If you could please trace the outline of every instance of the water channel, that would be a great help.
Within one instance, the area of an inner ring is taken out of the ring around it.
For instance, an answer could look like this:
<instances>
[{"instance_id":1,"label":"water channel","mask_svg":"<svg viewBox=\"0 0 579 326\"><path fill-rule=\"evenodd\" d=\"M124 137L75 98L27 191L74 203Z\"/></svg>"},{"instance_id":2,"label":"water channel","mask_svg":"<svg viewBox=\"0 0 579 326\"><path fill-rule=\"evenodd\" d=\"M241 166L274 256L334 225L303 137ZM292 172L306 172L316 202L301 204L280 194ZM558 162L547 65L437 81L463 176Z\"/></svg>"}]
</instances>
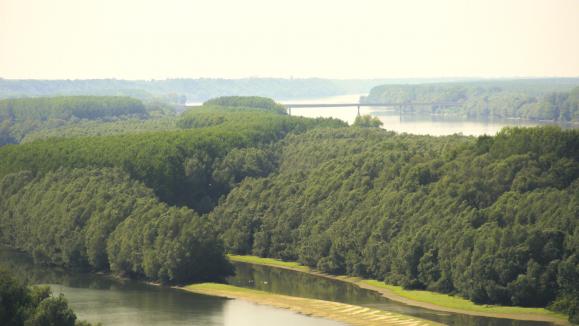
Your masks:
<instances>
[{"instance_id":1,"label":"water channel","mask_svg":"<svg viewBox=\"0 0 579 326\"><path fill-rule=\"evenodd\" d=\"M206 325L210 326L233 325L273 325L279 326L294 325L336 326L341 324L336 322L297 314L289 311L250 303L240 300L233 300L190 293L171 288L155 286L131 280L122 280L103 275L70 272L59 268L34 265L29 255L0 246L0 267L7 268L32 284L49 284L55 294L63 293L80 319L115 326L160 325ZM348 283L288 270L243 263L235 263L236 275L228 279L229 284L280 294L333 301L370 307L402 313L451 325L480 326L546 326L552 324L547 323L480 317L432 311L391 301L372 291L366 290Z\"/></svg>"},{"instance_id":2,"label":"water channel","mask_svg":"<svg viewBox=\"0 0 579 326\"><path fill-rule=\"evenodd\" d=\"M383 122L382 128L400 133L439 136L455 134L461 134L469 136L494 135L506 126L515 126L528 127L540 125L554 124L514 119L465 119L457 117L425 114L401 114L393 108L381 108L361 107L360 114L376 116ZM291 108L291 115L315 118L320 117L330 117L340 119L352 125L357 115L357 107L310 107L308 108ZM358 103L360 98L367 94L351 94L338 96L309 99L277 101L283 103L301 104L332 103ZM564 128L571 127L573 125L557 124Z\"/></svg>"},{"instance_id":3,"label":"water channel","mask_svg":"<svg viewBox=\"0 0 579 326\"><path fill-rule=\"evenodd\" d=\"M551 325L550 323L512 320L506 319L481 317L434 311L399 303L388 299L375 292L360 288L352 284L331 279L283 269L235 262L236 276L230 278L228 282L233 285L281 294L340 302L401 313L439 322L449 325L480 326L542 326Z\"/></svg>"},{"instance_id":4,"label":"water channel","mask_svg":"<svg viewBox=\"0 0 579 326\"><path fill-rule=\"evenodd\" d=\"M154 286L135 281L115 279L109 276L68 272L58 268L50 268L33 265L29 256L0 246L0 267L7 267L32 284L49 284L56 294L63 292L80 319L115 326L158 325L191 325L224 326L267 325L334 326L342 324L332 321L300 315L289 311L241 301L188 293L170 288ZM230 284L281 294L341 302L398 312L451 325L480 326L546 326L552 324L546 323L480 317L438 312L397 303L387 299L378 294L347 283L296 272L274 268L240 263L235 263L237 275L229 279ZM476 136L484 134L494 135L504 126L533 126L539 123L514 120L469 120L437 116L401 115L393 110L362 107L361 114L370 114L378 117L383 123L383 129L416 134L445 135L459 133ZM334 117L352 124L357 114L357 108L293 108L291 114L308 117ZM323 98L288 101L292 103L355 103L363 93Z\"/></svg>"},{"instance_id":5,"label":"water channel","mask_svg":"<svg viewBox=\"0 0 579 326\"><path fill-rule=\"evenodd\" d=\"M263 305L259 305L240 300L235 300L195 294L171 288L155 286L131 280L121 280L104 275L69 272L59 268L52 268L33 265L31 259L28 255L0 246L0 268L6 268L13 271L16 275L32 284L45 284L50 286L55 295L63 293L80 320L86 320L92 323L100 323L104 326L150 326L154 325L173 326L183 325L204 326L264 326L268 325L285 326L295 325L316 326L339 326L343 324L333 321L301 315L296 313Z\"/></svg>"}]
</instances>

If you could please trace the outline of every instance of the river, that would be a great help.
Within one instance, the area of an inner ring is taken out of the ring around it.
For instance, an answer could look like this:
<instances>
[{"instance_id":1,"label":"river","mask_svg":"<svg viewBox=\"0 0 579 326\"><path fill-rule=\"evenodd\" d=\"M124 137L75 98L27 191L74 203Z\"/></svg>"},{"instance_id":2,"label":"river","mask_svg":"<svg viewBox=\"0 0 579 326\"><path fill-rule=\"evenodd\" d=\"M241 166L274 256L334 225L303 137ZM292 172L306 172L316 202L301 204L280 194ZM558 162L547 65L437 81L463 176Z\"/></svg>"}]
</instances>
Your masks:
<instances>
[{"instance_id":1,"label":"river","mask_svg":"<svg viewBox=\"0 0 579 326\"><path fill-rule=\"evenodd\" d=\"M336 322L297 314L289 311L250 303L243 301L193 294L170 288L154 286L130 280L120 280L102 275L68 272L61 269L35 266L27 255L0 246L0 266L9 267L33 284L49 284L56 294L63 292L80 319L114 326L159 325L247 326L272 325L334 326L342 324ZM275 293L341 302L397 312L453 325L502 326L546 326L550 323L507 320L438 312L397 303L389 300L371 291L361 289L351 284L291 271L262 266L235 263L237 275L228 280L231 284ZM397 112L361 107L361 114L370 114L378 117L384 124L383 129L416 134L445 135L459 133L470 135L494 134L506 126L532 126L538 123L499 120L487 121L465 120L436 116L400 116ZM311 117L334 117L352 124L357 114L356 108L292 108L292 115ZM287 101L293 103L356 103L362 94L323 98Z\"/></svg>"},{"instance_id":2,"label":"river","mask_svg":"<svg viewBox=\"0 0 579 326\"><path fill-rule=\"evenodd\" d=\"M346 303L400 313L434 321L449 325L472 326L545 326L552 324L544 322L521 321L505 319L482 317L442 312L402 304L388 299L375 292L360 288L352 284L318 276L278 268L235 262L236 276L229 278L228 282L233 285L281 294Z\"/></svg>"},{"instance_id":3,"label":"river","mask_svg":"<svg viewBox=\"0 0 579 326\"><path fill-rule=\"evenodd\" d=\"M382 128L400 133L405 133L438 136L456 134L460 134L472 136L479 136L485 134L490 135L494 135L504 127L509 126L533 126L549 124L529 121L509 119L491 119L487 120L465 119L454 117L435 115L429 115L407 114L401 115L393 109L383 109L377 108L361 107L360 113L364 115L368 114L379 118L383 123ZM337 118L352 124L357 116L357 107L338 108L326 107L311 107L309 108L291 108L291 114L297 116L301 116L314 118L319 117L330 117ZM312 99L290 100L277 101L283 103L301 104L308 103L314 104L319 103L355 103L359 102L360 97L367 94L353 94ZM560 125L564 128L568 125Z\"/></svg>"},{"instance_id":4,"label":"river","mask_svg":"<svg viewBox=\"0 0 579 326\"><path fill-rule=\"evenodd\" d=\"M0 267L9 268L33 284L49 284L55 294L63 293L80 319L115 326L158 325L205 325L209 326L234 325L277 325L334 326L342 324L336 322L297 314L289 311L250 303L240 300L227 299L190 293L171 288L155 286L135 281L118 279L103 275L70 272L59 268L35 266L28 255L0 246ZM546 326L550 323L521 321L471 316L433 311L401 304L384 298L376 293L347 283L302 273L270 267L240 263L234 263L237 274L227 280L230 284L274 293L333 301L387 310L453 325L475 326Z\"/></svg>"},{"instance_id":5,"label":"river","mask_svg":"<svg viewBox=\"0 0 579 326\"><path fill-rule=\"evenodd\" d=\"M32 284L45 284L50 286L54 294L63 293L79 319L95 323L101 323L105 326L146 326L153 325L174 326L181 325L204 326L264 326L268 325L285 326L295 325L316 326L339 326L343 324L328 320L301 315L290 311L242 301L195 294L171 288L155 286L131 280L121 280L102 275L70 272L59 268L51 268L34 265L28 255L0 246L0 266L14 271L18 277L25 279Z\"/></svg>"}]
</instances>

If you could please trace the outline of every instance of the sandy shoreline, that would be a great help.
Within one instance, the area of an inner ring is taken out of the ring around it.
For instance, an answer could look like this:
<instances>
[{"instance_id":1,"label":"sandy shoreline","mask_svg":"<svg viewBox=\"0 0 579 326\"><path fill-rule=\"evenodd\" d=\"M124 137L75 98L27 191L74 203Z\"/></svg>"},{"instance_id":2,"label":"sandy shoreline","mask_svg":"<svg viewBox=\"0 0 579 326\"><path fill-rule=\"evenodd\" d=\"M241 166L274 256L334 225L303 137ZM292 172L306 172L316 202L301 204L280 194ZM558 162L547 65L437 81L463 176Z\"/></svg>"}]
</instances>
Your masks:
<instances>
[{"instance_id":1,"label":"sandy shoreline","mask_svg":"<svg viewBox=\"0 0 579 326\"><path fill-rule=\"evenodd\" d=\"M243 300L258 304L261 304L288 310L305 315L310 316L323 318L358 326L376 326L380 325L403 326L430 326L443 325L435 322L401 314L371 308L336 302L282 295L223 284L211 283L202 283L177 288L182 290L195 293Z\"/></svg>"},{"instance_id":2,"label":"sandy shoreline","mask_svg":"<svg viewBox=\"0 0 579 326\"><path fill-rule=\"evenodd\" d=\"M409 305L437 311L455 313L467 315L487 317L512 319L528 321L539 321L550 322L559 325L570 326L573 325L566 320L552 316L533 314L505 313L487 312L472 311L468 310L446 307L426 302L418 301L401 296L388 289L371 285L364 282L364 280L356 277L342 276L332 275L305 268L297 268L289 266L282 266L274 264L251 262L231 256L230 259L234 261L259 265L263 265L275 268L279 268L308 274L353 284L361 288L377 292L386 298L395 301Z\"/></svg>"}]
</instances>

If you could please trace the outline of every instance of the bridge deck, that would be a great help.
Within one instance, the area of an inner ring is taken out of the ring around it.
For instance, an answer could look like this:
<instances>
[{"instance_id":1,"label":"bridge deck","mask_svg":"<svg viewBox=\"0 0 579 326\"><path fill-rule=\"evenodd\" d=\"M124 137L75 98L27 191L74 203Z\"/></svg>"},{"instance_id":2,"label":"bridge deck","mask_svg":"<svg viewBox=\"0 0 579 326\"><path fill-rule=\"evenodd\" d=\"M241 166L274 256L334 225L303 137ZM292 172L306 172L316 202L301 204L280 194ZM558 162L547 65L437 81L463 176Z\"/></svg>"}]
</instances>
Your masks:
<instances>
[{"instance_id":1,"label":"bridge deck","mask_svg":"<svg viewBox=\"0 0 579 326\"><path fill-rule=\"evenodd\" d=\"M302 103L290 104L292 103L281 104L287 108L298 108L321 107L381 107L404 106L454 106L460 104L455 102L413 102L401 103L389 102L387 103Z\"/></svg>"}]
</instances>

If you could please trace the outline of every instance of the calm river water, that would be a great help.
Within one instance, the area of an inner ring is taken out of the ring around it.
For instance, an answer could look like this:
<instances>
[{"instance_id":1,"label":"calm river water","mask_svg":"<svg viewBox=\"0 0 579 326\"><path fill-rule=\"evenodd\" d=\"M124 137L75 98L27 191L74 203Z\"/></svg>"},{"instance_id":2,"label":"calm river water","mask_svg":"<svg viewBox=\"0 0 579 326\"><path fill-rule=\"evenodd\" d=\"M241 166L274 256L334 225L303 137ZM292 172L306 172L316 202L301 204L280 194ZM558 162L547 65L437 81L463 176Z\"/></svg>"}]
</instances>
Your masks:
<instances>
[{"instance_id":1,"label":"calm river water","mask_svg":"<svg viewBox=\"0 0 579 326\"><path fill-rule=\"evenodd\" d=\"M401 313L439 322L448 325L475 326L542 326L551 325L550 323L540 322L520 321L504 319L480 317L434 311L398 303L385 298L375 292L363 289L351 284L330 279L293 271L243 263L234 263L236 270L236 275L228 280L230 284L242 287L252 288L264 291L295 296L334 301Z\"/></svg>"},{"instance_id":2,"label":"calm river water","mask_svg":"<svg viewBox=\"0 0 579 326\"><path fill-rule=\"evenodd\" d=\"M437 136L461 133L464 135L477 136L485 134L490 135L494 135L504 127L509 126L535 126L540 124L536 122L517 120L498 119L486 120L473 120L450 117L427 115L401 115L397 112L391 109L386 109L361 107L360 114L369 114L378 117L383 123L382 128L401 133L406 133ZM331 117L340 119L349 123L353 123L357 115L357 107L337 108L328 107L322 108L311 107L313 108L291 108L292 115L315 118L316 117ZM305 103L311 104L320 103L358 103L360 97L367 94L355 94L312 99L277 101L281 103L290 103L294 104Z\"/></svg>"},{"instance_id":3,"label":"calm river water","mask_svg":"<svg viewBox=\"0 0 579 326\"><path fill-rule=\"evenodd\" d=\"M206 326L268 326L272 325L281 326L299 325L312 326L338 326L343 324L319 318L309 317L285 310L250 303L240 300L234 300L195 294L169 288L154 286L134 281L124 281L100 275L66 272L61 269L35 266L28 255L11 250L0 246L0 266L12 270L20 277L26 279L33 284L49 284L55 294L63 293L80 319L96 323L100 322L105 326L140 326L157 325L170 326L183 325Z\"/></svg>"},{"instance_id":4,"label":"calm river water","mask_svg":"<svg viewBox=\"0 0 579 326\"><path fill-rule=\"evenodd\" d=\"M276 325L333 326L342 324L336 322L301 315L284 310L250 303L240 300L234 300L189 293L170 288L153 286L131 280L120 280L101 275L67 272L58 268L50 268L33 265L29 256L0 246L0 266L13 270L16 274L34 284L49 284L55 294L63 293L80 319L116 326L157 325L237 325L241 326ZM287 270L241 263L235 263L237 275L227 280L231 285L252 288L275 293L334 301L398 312L444 323L449 325L480 326L546 326L550 323L517 321L502 319L477 317L438 312L397 303L382 297L374 292L362 289L347 283Z\"/></svg>"}]
</instances>

